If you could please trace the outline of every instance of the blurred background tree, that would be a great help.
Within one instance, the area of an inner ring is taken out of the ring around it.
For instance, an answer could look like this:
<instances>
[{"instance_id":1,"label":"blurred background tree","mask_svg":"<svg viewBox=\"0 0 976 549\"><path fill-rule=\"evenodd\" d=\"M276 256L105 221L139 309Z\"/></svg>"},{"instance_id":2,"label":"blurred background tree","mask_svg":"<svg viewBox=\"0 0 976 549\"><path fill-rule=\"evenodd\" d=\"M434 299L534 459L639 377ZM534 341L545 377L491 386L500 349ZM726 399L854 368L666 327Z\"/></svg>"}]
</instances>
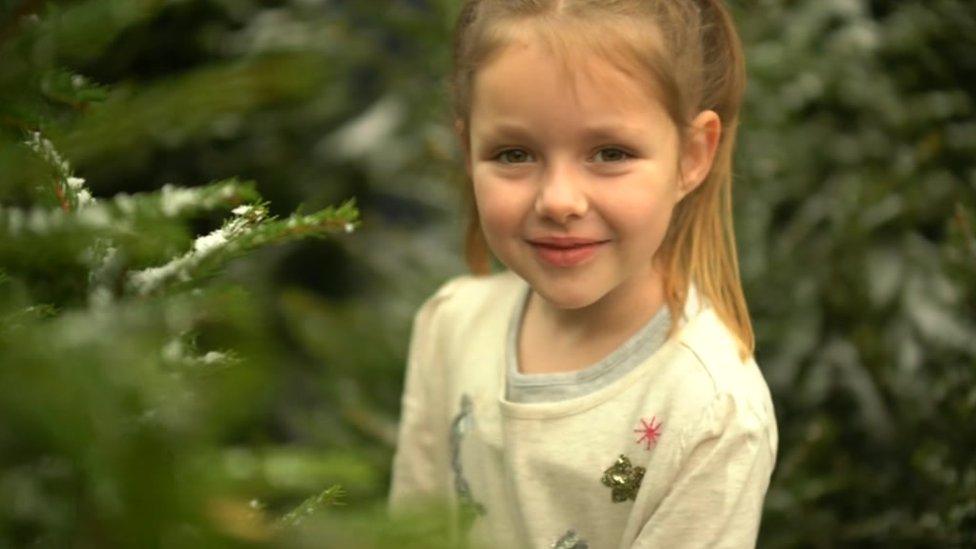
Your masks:
<instances>
[{"instance_id":1,"label":"blurred background tree","mask_svg":"<svg viewBox=\"0 0 976 549\"><path fill-rule=\"evenodd\" d=\"M187 545L436 546L445 543L437 522L386 523L383 516L410 318L421 301L447 277L461 272L458 155L449 128L445 86L455 0L277 0L0 0L0 418L0 546L183 546ZM750 81L737 161L736 216L743 277L757 332L757 357L774 393L781 433L779 460L768 497L759 546L941 546L976 542L976 255L976 122L976 3L961 0L736 0L732 4L746 44ZM353 235L301 240L291 216L320 234L343 234L348 222L362 219ZM181 259L192 268L183 277L151 270ZM329 210L355 196L360 218L351 209Z\"/></svg>"},{"instance_id":2,"label":"blurred background tree","mask_svg":"<svg viewBox=\"0 0 976 549\"><path fill-rule=\"evenodd\" d=\"M768 498L762 545L955 546L976 544L976 386L976 246L973 221L976 202L976 111L976 3L950 0L916 1L831 1L819 2L744 2L738 12L748 50L751 82L739 156L738 227L743 277L756 325L758 358L773 391L781 428L779 463Z\"/></svg>"}]
</instances>

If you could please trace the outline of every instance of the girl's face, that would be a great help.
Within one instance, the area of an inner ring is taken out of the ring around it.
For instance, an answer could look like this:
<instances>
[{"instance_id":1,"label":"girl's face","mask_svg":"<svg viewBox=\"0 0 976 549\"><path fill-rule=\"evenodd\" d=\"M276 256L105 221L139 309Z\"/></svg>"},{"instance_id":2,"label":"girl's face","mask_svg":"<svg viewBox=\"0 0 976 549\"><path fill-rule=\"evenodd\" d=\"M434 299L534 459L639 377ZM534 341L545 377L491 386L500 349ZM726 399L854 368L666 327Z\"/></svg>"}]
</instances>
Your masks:
<instances>
[{"instance_id":1,"label":"girl's face","mask_svg":"<svg viewBox=\"0 0 976 549\"><path fill-rule=\"evenodd\" d=\"M515 43L478 71L474 80L467 165L486 242L498 259L527 281L550 304L561 309L579 309L593 304L612 292L646 291L649 284L658 284L650 262L663 239L676 203L693 188L700 171L693 165L695 158L681 159L678 131L661 104L639 82L600 58L576 58L570 71L537 43ZM691 178L679 178L679 163L690 173Z\"/></svg>"}]
</instances>

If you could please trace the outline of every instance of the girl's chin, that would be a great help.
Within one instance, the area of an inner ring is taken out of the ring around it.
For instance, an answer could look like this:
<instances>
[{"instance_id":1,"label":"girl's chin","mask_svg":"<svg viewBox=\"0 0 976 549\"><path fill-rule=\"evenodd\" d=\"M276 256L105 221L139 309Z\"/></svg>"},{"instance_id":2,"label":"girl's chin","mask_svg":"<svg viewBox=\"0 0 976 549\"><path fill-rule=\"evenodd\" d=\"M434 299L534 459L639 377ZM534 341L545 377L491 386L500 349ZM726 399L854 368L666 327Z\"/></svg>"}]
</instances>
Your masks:
<instances>
[{"instance_id":1,"label":"girl's chin","mask_svg":"<svg viewBox=\"0 0 976 549\"><path fill-rule=\"evenodd\" d=\"M597 300L595 296L588 293L580 293L577 288L569 289L564 289L549 287L542 285L532 285L535 293L541 297L549 307L562 310L572 310L581 309L590 306Z\"/></svg>"},{"instance_id":2,"label":"girl's chin","mask_svg":"<svg viewBox=\"0 0 976 549\"><path fill-rule=\"evenodd\" d=\"M532 268L522 269L516 269L508 266L532 287L533 291L545 301L547 306L562 310L573 310L587 307L598 301L603 294L599 290L594 291L592 281L587 282L588 277L568 273L561 277Z\"/></svg>"}]
</instances>

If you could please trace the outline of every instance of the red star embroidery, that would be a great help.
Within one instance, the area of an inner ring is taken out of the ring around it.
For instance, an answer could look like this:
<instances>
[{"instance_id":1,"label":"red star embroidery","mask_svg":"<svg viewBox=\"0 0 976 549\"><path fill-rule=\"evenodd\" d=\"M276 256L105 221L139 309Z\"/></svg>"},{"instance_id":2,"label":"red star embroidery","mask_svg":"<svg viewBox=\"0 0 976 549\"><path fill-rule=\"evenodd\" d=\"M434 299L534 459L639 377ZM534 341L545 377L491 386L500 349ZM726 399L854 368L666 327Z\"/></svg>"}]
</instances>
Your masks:
<instances>
[{"instance_id":1,"label":"red star embroidery","mask_svg":"<svg viewBox=\"0 0 976 549\"><path fill-rule=\"evenodd\" d=\"M642 435L636 442L637 443L646 442L645 450L650 450L652 445L656 443L661 431L662 423L658 421L655 425L656 416L651 419L649 423L642 418L641 421L642 427L633 431Z\"/></svg>"}]
</instances>

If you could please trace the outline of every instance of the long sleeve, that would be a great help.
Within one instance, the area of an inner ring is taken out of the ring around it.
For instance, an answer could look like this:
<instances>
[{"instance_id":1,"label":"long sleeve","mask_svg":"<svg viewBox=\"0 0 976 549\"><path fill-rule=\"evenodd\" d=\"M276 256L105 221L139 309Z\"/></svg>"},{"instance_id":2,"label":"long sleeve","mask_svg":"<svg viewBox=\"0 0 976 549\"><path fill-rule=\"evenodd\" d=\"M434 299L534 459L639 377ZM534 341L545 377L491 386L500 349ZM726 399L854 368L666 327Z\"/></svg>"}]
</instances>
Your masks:
<instances>
[{"instance_id":1,"label":"long sleeve","mask_svg":"<svg viewBox=\"0 0 976 549\"><path fill-rule=\"evenodd\" d=\"M443 396L438 389L443 387L443 375L439 375L435 368L437 331L435 320L437 308L445 293L443 289L425 302L418 311L414 318L409 346L396 453L393 459L389 509L392 514L401 511L411 502L441 498L447 494L447 473L449 469L448 438L438 406L443 403Z\"/></svg>"},{"instance_id":2,"label":"long sleeve","mask_svg":"<svg viewBox=\"0 0 976 549\"><path fill-rule=\"evenodd\" d=\"M688 453L668 493L650 517L633 544L634 548L666 547L683 548L752 548L756 543L764 499L775 460L776 444L775 419L754 410L750 405L727 394L719 394L706 408L698 425L684 433L682 442Z\"/></svg>"}]
</instances>

